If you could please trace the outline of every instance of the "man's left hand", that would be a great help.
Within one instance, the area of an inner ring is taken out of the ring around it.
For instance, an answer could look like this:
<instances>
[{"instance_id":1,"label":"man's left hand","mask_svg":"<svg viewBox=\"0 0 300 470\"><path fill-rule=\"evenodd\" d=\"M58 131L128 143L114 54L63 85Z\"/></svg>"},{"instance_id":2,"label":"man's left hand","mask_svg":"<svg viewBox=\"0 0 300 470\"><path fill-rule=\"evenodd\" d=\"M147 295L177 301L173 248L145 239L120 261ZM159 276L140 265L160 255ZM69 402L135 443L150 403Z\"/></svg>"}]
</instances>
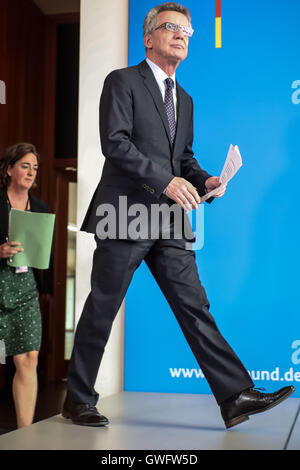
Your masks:
<instances>
[{"instance_id":1,"label":"man's left hand","mask_svg":"<svg viewBox=\"0 0 300 470\"><path fill-rule=\"evenodd\" d=\"M222 184L219 177L215 176L212 176L205 181L205 186L208 192L209 192L222 185ZM213 197L222 197L224 194L226 190L226 186L228 185L225 185L220 188L220 191L216 193Z\"/></svg>"}]
</instances>

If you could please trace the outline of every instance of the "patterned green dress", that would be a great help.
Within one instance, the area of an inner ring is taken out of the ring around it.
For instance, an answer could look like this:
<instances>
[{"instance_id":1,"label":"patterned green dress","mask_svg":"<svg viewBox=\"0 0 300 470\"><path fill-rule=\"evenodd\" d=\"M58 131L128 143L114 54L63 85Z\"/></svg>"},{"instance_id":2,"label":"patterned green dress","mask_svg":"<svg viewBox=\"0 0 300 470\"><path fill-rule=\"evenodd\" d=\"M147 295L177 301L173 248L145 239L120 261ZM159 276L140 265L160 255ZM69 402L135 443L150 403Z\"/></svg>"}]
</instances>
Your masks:
<instances>
[{"instance_id":1,"label":"patterned green dress","mask_svg":"<svg viewBox=\"0 0 300 470\"><path fill-rule=\"evenodd\" d=\"M32 269L28 267L28 272L20 273L16 273L16 269L6 265L0 267L0 339L4 344L6 356L11 356L35 350L39 351L41 342L41 316L36 283Z\"/></svg>"},{"instance_id":2,"label":"patterned green dress","mask_svg":"<svg viewBox=\"0 0 300 470\"><path fill-rule=\"evenodd\" d=\"M41 342L41 333L42 329L40 308L39 303L39 296L33 271L29 266L28 272L17 273L15 268L11 267L6 264L6 260L1 260L0 269L0 356L12 356L31 351L39 351ZM5 358L0 362L5 362Z\"/></svg>"}]
</instances>

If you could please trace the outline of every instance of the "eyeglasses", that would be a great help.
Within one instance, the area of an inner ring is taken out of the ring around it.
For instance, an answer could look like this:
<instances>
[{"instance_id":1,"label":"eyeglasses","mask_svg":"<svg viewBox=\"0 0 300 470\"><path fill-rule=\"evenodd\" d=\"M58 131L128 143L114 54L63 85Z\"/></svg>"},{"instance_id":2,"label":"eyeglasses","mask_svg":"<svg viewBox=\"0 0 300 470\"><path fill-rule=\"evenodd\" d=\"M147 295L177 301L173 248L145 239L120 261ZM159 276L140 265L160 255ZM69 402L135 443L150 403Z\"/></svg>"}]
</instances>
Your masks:
<instances>
[{"instance_id":1,"label":"eyeglasses","mask_svg":"<svg viewBox=\"0 0 300 470\"><path fill-rule=\"evenodd\" d=\"M174 33L181 29L184 35L190 37L192 37L194 30L190 27L177 24L169 22L166 22L154 29L156 30L162 28L163 28Z\"/></svg>"}]
</instances>

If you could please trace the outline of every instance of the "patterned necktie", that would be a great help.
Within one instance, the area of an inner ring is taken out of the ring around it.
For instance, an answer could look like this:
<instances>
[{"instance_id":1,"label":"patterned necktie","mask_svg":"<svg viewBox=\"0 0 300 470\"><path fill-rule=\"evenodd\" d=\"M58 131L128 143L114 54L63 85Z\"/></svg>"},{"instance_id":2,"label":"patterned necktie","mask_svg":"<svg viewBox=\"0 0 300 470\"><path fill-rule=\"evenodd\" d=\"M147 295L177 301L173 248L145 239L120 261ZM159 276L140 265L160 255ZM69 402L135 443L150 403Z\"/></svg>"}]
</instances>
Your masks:
<instances>
[{"instance_id":1,"label":"patterned necktie","mask_svg":"<svg viewBox=\"0 0 300 470\"><path fill-rule=\"evenodd\" d=\"M169 124L171 139L172 144L173 144L176 131L176 126L175 111L173 97L173 91L174 83L172 79L168 77L165 81L166 87L164 103L166 111Z\"/></svg>"}]
</instances>

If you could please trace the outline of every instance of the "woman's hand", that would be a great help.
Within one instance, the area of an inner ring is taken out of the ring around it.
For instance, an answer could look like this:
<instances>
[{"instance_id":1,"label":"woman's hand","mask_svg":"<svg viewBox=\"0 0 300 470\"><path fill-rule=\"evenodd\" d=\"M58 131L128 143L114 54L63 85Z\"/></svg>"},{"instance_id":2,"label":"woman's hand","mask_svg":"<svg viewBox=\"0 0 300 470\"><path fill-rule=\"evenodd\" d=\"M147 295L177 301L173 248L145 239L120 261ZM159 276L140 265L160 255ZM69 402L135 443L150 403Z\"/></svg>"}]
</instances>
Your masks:
<instances>
[{"instance_id":1,"label":"woman's hand","mask_svg":"<svg viewBox=\"0 0 300 470\"><path fill-rule=\"evenodd\" d=\"M14 255L24 251L22 247L21 249L21 244L18 242L10 241L12 242L7 242L1 245L0 246L0 258L12 258Z\"/></svg>"}]
</instances>

